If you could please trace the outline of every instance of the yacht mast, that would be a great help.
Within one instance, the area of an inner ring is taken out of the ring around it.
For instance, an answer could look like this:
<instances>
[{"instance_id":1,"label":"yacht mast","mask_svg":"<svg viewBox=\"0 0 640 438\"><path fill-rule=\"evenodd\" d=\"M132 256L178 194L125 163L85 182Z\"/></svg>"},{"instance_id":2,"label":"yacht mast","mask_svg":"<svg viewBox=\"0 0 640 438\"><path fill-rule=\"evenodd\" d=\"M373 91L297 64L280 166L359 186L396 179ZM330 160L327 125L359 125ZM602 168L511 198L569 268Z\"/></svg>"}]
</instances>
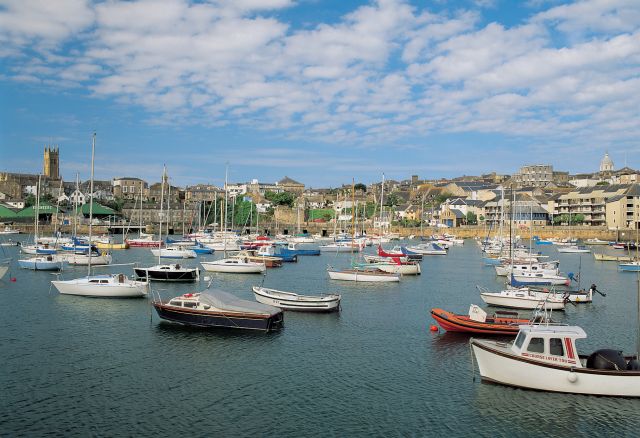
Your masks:
<instances>
[{"instance_id":1,"label":"yacht mast","mask_svg":"<svg viewBox=\"0 0 640 438\"><path fill-rule=\"evenodd\" d=\"M91 167L90 178L90 194L89 217L89 246L88 269L88 276L92 275L91 274L92 244L92 230L93 208L94 184L94 166L95 148L96 134L94 131L92 141Z\"/></svg>"},{"instance_id":2,"label":"yacht mast","mask_svg":"<svg viewBox=\"0 0 640 438\"><path fill-rule=\"evenodd\" d=\"M164 209L163 211L164 201L164 186L166 174L166 165L163 165L163 171L161 185L161 194L160 211L159 234L158 257L158 263L160 266L161 262L162 238L162 228Z\"/></svg>"}]
</instances>

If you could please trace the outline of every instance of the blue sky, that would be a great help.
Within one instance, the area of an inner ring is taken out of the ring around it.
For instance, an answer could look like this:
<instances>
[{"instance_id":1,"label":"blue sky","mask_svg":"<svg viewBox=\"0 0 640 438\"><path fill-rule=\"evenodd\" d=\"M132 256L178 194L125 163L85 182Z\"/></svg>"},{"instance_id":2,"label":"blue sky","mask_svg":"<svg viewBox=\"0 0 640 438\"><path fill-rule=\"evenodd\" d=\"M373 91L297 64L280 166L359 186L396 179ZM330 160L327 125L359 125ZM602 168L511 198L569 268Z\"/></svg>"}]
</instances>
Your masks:
<instances>
[{"instance_id":1,"label":"blue sky","mask_svg":"<svg viewBox=\"0 0 640 438\"><path fill-rule=\"evenodd\" d=\"M403 179L413 174L429 179L487 172L512 173L522 164L551 163L556 169L574 172L594 171L606 149L618 166L640 167L640 3L636 0L592 0L572 2L535 0L519 2L494 0L412 2L392 0L365 2L306 0L227 0L190 2L186 0L89 1L85 0L0 0L0 171L39 172L44 144L60 144L62 173L66 180L88 176L91 132L98 132L96 177L138 176L150 181L158 181L165 162L175 184L222 183L227 161L231 181L275 181L286 175L313 187L337 186L353 179L367 183L379 180L383 171L388 178Z\"/></svg>"}]
</instances>

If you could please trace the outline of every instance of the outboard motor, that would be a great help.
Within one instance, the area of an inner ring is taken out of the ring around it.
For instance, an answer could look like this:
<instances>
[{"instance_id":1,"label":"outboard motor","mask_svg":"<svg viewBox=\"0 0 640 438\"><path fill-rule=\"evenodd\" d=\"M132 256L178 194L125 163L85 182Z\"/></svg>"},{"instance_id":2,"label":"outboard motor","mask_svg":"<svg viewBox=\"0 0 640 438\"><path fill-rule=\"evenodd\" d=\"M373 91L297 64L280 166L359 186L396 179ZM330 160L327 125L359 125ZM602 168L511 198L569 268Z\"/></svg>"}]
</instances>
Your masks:
<instances>
[{"instance_id":1,"label":"outboard motor","mask_svg":"<svg viewBox=\"0 0 640 438\"><path fill-rule=\"evenodd\" d=\"M640 362L638 359L634 358L632 360L631 358L627 364L627 365L626 369L629 371L640 371Z\"/></svg>"},{"instance_id":2,"label":"outboard motor","mask_svg":"<svg viewBox=\"0 0 640 438\"><path fill-rule=\"evenodd\" d=\"M627 369L627 363L621 351L610 349L600 349L590 355L587 360L587 368L606 370L615 370L619 371Z\"/></svg>"}]
</instances>

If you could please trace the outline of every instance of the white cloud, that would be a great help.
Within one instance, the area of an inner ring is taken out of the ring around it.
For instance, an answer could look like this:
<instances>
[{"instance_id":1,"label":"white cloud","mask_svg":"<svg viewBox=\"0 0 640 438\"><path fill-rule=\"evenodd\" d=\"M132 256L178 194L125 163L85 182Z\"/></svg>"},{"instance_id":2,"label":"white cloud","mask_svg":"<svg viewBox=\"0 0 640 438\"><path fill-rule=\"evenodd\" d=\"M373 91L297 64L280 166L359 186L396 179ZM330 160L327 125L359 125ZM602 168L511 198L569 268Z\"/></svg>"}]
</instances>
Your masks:
<instances>
[{"instance_id":1,"label":"white cloud","mask_svg":"<svg viewBox=\"0 0 640 438\"><path fill-rule=\"evenodd\" d=\"M144 0L90 4L79 0L51 2L5 0L0 11L0 55L10 61L3 77L26 83L37 83L52 87L81 87L91 90L97 98L113 98L124 105L139 105L148 111L148 123L165 124L235 125L249 129L261 129L287 139L310 138L331 143L370 145L396 143L402 137L419 137L435 132L491 132L548 139L558 132L567 137L595 135L625 141L633 127L639 115L633 109L639 86L640 48L640 4L636 1L581 1L559 6L551 5L518 26L484 22L480 11L461 9L436 13L399 0L383 0L360 6L336 21L303 28L277 18L281 9L299 7L289 0L262 0L191 2L184 0ZM24 56L32 48L40 53L36 56Z\"/></svg>"}]
</instances>

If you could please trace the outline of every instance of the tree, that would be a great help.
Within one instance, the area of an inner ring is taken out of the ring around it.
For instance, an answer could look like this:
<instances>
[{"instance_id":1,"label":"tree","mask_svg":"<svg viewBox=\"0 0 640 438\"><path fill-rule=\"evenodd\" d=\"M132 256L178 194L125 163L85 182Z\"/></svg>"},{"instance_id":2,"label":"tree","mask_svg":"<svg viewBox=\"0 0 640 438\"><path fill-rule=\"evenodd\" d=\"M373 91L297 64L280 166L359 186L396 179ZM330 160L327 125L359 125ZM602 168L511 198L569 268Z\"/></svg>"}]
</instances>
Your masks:
<instances>
[{"instance_id":1,"label":"tree","mask_svg":"<svg viewBox=\"0 0 640 438\"><path fill-rule=\"evenodd\" d=\"M470 211L466 213L466 220L468 225L477 225L477 215L474 213Z\"/></svg>"},{"instance_id":2,"label":"tree","mask_svg":"<svg viewBox=\"0 0 640 438\"><path fill-rule=\"evenodd\" d=\"M295 199L295 194L288 192L274 193L276 192L267 191L264 195L266 199L270 201L275 205L285 205L291 207L293 207Z\"/></svg>"},{"instance_id":3,"label":"tree","mask_svg":"<svg viewBox=\"0 0 640 438\"><path fill-rule=\"evenodd\" d=\"M400 199L398 195L394 193L390 193L385 200L384 206L390 206L392 207L400 204Z\"/></svg>"},{"instance_id":4,"label":"tree","mask_svg":"<svg viewBox=\"0 0 640 438\"><path fill-rule=\"evenodd\" d=\"M438 205L442 204L444 202L449 198L453 196L451 193L446 192L442 192L434 197L435 204Z\"/></svg>"},{"instance_id":5,"label":"tree","mask_svg":"<svg viewBox=\"0 0 640 438\"><path fill-rule=\"evenodd\" d=\"M361 190L361 191L366 193L367 189L366 185L362 183L358 183L354 185L354 189L357 190Z\"/></svg>"},{"instance_id":6,"label":"tree","mask_svg":"<svg viewBox=\"0 0 640 438\"><path fill-rule=\"evenodd\" d=\"M237 199L233 206L234 210L234 225L245 226L243 225L251 226L256 224L257 216L257 210L254 203L250 201L241 200L241 198L237 198ZM248 222L251 217L251 223Z\"/></svg>"}]
</instances>

